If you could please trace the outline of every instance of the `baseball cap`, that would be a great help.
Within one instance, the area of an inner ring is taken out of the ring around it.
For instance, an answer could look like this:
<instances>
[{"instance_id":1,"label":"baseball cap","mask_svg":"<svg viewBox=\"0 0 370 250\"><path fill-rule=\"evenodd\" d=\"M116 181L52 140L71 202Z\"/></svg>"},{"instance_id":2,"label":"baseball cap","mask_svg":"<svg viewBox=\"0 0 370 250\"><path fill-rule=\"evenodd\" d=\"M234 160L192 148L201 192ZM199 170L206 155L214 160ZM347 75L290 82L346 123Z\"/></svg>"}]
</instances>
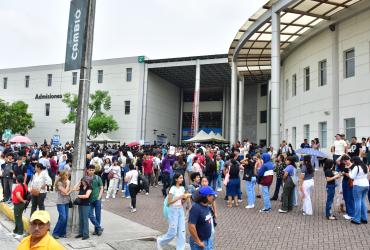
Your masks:
<instances>
[{"instance_id":1,"label":"baseball cap","mask_svg":"<svg viewBox=\"0 0 370 250\"><path fill-rule=\"evenodd\" d=\"M216 194L212 188L208 186L204 186L206 187L201 187L199 190L199 195L201 196L216 195Z\"/></svg>"},{"instance_id":2,"label":"baseball cap","mask_svg":"<svg viewBox=\"0 0 370 250\"><path fill-rule=\"evenodd\" d=\"M50 216L49 212L48 212L44 210L36 210L32 215L30 219L30 222L32 222L36 220L40 220L42 222L46 224L46 223L50 222Z\"/></svg>"}]
</instances>

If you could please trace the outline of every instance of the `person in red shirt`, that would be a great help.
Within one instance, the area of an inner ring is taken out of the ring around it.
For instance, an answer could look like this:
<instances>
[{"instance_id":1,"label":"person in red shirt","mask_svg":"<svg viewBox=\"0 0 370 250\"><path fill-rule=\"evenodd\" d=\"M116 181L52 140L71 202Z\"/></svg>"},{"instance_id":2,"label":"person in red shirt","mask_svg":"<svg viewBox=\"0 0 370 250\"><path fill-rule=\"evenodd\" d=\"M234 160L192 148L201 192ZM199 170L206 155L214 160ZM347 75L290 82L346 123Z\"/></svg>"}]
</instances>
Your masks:
<instances>
[{"instance_id":1,"label":"person in red shirt","mask_svg":"<svg viewBox=\"0 0 370 250\"><path fill-rule=\"evenodd\" d=\"M50 164L50 170L48 170L49 176L51 177L52 181L52 186L51 184L50 188L52 192L54 189L55 178L57 174L58 170L58 165L55 159L55 155L53 152L50 156L49 160ZM49 186L48 189L49 191Z\"/></svg>"},{"instance_id":2,"label":"person in red shirt","mask_svg":"<svg viewBox=\"0 0 370 250\"><path fill-rule=\"evenodd\" d=\"M154 168L153 167L153 160L151 160L149 155L145 154L143 158L142 168L142 172L144 176L145 176L148 181L148 185L145 185L146 193L147 196L149 193L149 185L153 186L154 182L153 177Z\"/></svg>"},{"instance_id":3,"label":"person in red shirt","mask_svg":"<svg viewBox=\"0 0 370 250\"><path fill-rule=\"evenodd\" d=\"M13 191L12 194L12 199L14 206L14 207L15 229L13 230L14 236L15 238L20 239L23 235L24 231L22 217L26 202L25 195L28 189L27 185L25 184L24 183L24 178L21 174L16 177L16 186Z\"/></svg>"}]
</instances>

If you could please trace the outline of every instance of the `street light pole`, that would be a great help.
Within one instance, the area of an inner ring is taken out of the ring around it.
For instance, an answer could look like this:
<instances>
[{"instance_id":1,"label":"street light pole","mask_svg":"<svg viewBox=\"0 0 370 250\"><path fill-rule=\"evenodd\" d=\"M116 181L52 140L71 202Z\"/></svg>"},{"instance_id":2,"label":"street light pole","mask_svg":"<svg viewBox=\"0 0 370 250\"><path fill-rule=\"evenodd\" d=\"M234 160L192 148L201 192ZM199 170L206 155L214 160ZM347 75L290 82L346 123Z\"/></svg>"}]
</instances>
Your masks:
<instances>
[{"instance_id":1,"label":"street light pole","mask_svg":"<svg viewBox=\"0 0 370 250\"><path fill-rule=\"evenodd\" d=\"M92 61L93 38L94 32L95 8L96 4L96 0L87 0L89 1L88 5L86 29L83 50L82 62L80 72L77 115L75 130L74 145L72 174L71 179L71 189L84 175L84 171L86 163L86 145L87 131L88 107L90 88L91 65ZM74 233L78 232L78 209L76 205L72 209L72 214L69 225L70 225L70 232Z\"/></svg>"}]
</instances>

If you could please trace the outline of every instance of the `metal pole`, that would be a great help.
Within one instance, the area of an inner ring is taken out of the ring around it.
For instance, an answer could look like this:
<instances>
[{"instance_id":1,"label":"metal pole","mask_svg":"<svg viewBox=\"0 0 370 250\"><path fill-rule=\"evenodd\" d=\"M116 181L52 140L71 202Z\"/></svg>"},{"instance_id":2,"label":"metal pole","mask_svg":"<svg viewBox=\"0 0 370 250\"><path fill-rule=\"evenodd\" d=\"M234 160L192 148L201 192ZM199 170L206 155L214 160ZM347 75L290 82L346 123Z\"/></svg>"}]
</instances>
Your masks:
<instances>
[{"instance_id":1,"label":"metal pole","mask_svg":"<svg viewBox=\"0 0 370 250\"><path fill-rule=\"evenodd\" d=\"M276 150L279 146L279 136L280 126L279 109L280 109L279 105L280 93L279 95L280 79L280 12L272 12L272 40L271 45L272 43L271 50L271 144Z\"/></svg>"},{"instance_id":2,"label":"metal pole","mask_svg":"<svg viewBox=\"0 0 370 250\"><path fill-rule=\"evenodd\" d=\"M178 145L181 145L182 141L182 135L183 123L182 125L183 121L183 108L184 104L183 97L183 88L181 88L180 91L180 109L179 130L179 134L178 132L179 137L178 141Z\"/></svg>"},{"instance_id":3,"label":"metal pole","mask_svg":"<svg viewBox=\"0 0 370 250\"><path fill-rule=\"evenodd\" d=\"M226 124L225 119L226 121L226 87L224 84L223 89L223 94L222 111L222 135L225 139L226 137L226 132L225 134L226 128Z\"/></svg>"},{"instance_id":4,"label":"metal pole","mask_svg":"<svg viewBox=\"0 0 370 250\"><path fill-rule=\"evenodd\" d=\"M95 12L96 0L89 0L86 29L83 59L80 72L80 77L78 99L77 117L76 121L74 142L73 163L71 181L72 188L84 175L84 171L86 163L86 142L88 125L87 121L89 112L88 107L90 87L90 81L92 57L93 41L94 26ZM72 208L71 224L70 222L70 232L74 233L78 232L78 214L77 205Z\"/></svg>"},{"instance_id":5,"label":"metal pole","mask_svg":"<svg viewBox=\"0 0 370 250\"><path fill-rule=\"evenodd\" d=\"M230 120L230 143L231 145L235 143L236 141L236 115L237 109L236 111L237 101L237 74L236 63L232 61L231 70L231 91Z\"/></svg>"},{"instance_id":6,"label":"metal pole","mask_svg":"<svg viewBox=\"0 0 370 250\"><path fill-rule=\"evenodd\" d=\"M238 118L238 140L242 142L243 138L243 116L244 98L244 77L242 77L239 81L239 93Z\"/></svg>"},{"instance_id":7,"label":"metal pole","mask_svg":"<svg viewBox=\"0 0 370 250\"><path fill-rule=\"evenodd\" d=\"M196 72L195 83L194 102L195 121L194 128L194 135L196 135L199 131L199 115L200 89L200 61L198 58L196 61Z\"/></svg>"}]
</instances>

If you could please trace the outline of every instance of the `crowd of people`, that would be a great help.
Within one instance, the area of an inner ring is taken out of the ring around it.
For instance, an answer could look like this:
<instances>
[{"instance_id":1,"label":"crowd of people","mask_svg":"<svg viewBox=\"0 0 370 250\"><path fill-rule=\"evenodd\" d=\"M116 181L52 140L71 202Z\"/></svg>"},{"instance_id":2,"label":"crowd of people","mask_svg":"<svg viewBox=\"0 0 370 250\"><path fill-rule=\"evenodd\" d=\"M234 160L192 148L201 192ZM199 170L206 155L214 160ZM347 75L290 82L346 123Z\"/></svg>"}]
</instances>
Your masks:
<instances>
[{"instance_id":1,"label":"crowd of people","mask_svg":"<svg viewBox=\"0 0 370 250\"><path fill-rule=\"evenodd\" d=\"M15 228L14 237L21 238L23 234L22 214L30 201L31 206L30 215L38 210L45 210L44 202L48 192L57 192L56 203L59 217L51 235L56 239L67 236L68 209L73 206L78 206L79 218L79 233L75 238L89 239L89 219L94 226L94 235L100 236L103 232L101 217L102 200L116 199L119 195L131 200L131 212L137 212L137 194L142 193L150 196L151 189L161 186L164 200L163 211L169 225L167 233L157 239L158 250L177 237L177 249L184 249L186 240L186 220L188 224L190 249L213 249L215 231L218 214L215 198L221 195L220 191L225 190L225 203L228 208L237 207L242 203L242 192L246 194L246 209L256 209L256 198L262 198L263 206L258 210L262 213L271 212L271 201L281 201L280 213L288 213L301 204L302 215L313 215L312 198L315 172L322 166L326 180L327 195L325 217L329 220L337 220L334 205L344 212L344 218L355 224L367 223L368 219L367 213L366 196L370 199L368 173L368 158L370 161L370 138L362 138L360 143L354 136L349 143L343 135L337 134L331 150L333 156L323 159L314 153L310 155L297 155L292 145L283 140L279 148L261 147L246 140L232 145L165 146L149 145L130 147L123 145L103 146L91 145L87 148L85 176L72 187L71 182L73 146L67 142L64 146L41 145L37 144L19 149L9 144L0 145L0 174L3 191L3 202L14 203ZM301 143L300 148L312 148L314 152L320 150L319 138L314 138L309 145L307 138ZM184 207L189 210L188 219L185 218ZM271 187L275 180L275 187ZM241 181L245 181L244 188Z\"/></svg>"}]
</instances>

